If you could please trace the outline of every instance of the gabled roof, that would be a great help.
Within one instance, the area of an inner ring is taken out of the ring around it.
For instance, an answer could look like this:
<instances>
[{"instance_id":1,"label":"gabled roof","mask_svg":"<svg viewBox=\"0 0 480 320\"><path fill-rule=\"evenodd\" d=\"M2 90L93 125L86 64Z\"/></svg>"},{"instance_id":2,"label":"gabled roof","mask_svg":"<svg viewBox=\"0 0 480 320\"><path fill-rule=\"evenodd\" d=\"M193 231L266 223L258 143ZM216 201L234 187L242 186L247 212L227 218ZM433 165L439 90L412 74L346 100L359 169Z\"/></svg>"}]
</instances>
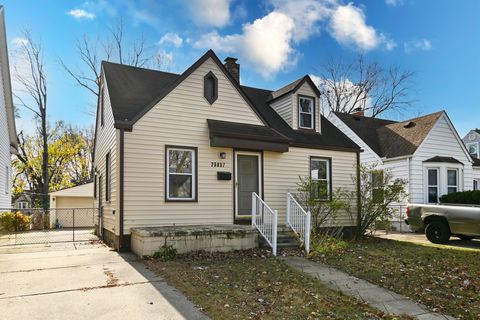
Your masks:
<instances>
[{"instance_id":1,"label":"gabled roof","mask_svg":"<svg viewBox=\"0 0 480 320\"><path fill-rule=\"evenodd\" d=\"M290 141L290 145L295 146L352 151L360 151L359 147L337 128L322 116L321 122L322 134L292 129L269 105L273 91L249 87L241 86L230 75L213 51L210 50L182 74L176 74L128 66L102 61L102 66L109 92L116 128L130 128L142 116L162 99L208 58L212 58L252 109L266 125L285 137ZM307 81L312 83L310 77L305 76L296 83L297 88Z\"/></svg>"},{"instance_id":2,"label":"gabled roof","mask_svg":"<svg viewBox=\"0 0 480 320\"><path fill-rule=\"evenodd\" d=\"M305 77L300 78L285 86L275 91L271 91L271 97L269 100L273 101L282 97L297 90L306 82L310 85L312 89L319 98L320 94L320 93L317 87L308 75L303 76Z\"/></svg>"},{"instance_id":3,"label":"gabled roof","mask_svg":"<svg viewBox=\"0 0 480 320\"><path fill-rule=\"evenodd\" d=\"M18 148L17 136L16 135L15 114L13 101L12 97L12 93L10 73L9 64L7 43L5 22L4 7L0 5L0 59L1 63L0 67L1 71L1 75L3 82L3 89L6 111L7 121L9 136L10 147L12 153L16 153Z\"/></svg>"},{"instance_id":4,"label":"gabled roof","mask_svg":"<svg viewBox=\"0 0 480 320\"><path fill-rule=\"evenodd\" d=\"M87 183L63 189L53 192L50 193L51 196L55 196L76 197L92 197L93 199L94 193L94 183L92 182L88 182L90 183Z\"/></svg>"},{"instance_id":5,"label":"gabled roof","mask_svg":"<svg viewBox=\"0 0 480 320\"><path fill-rule=\"evenodd\" d=\"M424 140L435 124L444 112L438 112L400 122L363 116L352 115L338 112L333 113L343 122L380 157L391 158L412 155Z\"/></svg>"}]
</instances>

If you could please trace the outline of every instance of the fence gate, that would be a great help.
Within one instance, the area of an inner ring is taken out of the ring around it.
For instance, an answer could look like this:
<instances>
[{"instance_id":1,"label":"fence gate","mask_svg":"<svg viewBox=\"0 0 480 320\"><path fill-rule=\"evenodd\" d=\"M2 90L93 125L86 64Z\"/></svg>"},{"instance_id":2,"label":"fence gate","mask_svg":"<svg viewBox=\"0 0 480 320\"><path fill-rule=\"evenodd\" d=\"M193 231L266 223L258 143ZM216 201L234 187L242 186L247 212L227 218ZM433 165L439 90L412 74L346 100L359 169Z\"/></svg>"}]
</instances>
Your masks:
<instances>
[{"instance_id":1,"label":"fence gate","mask_svg":"<svg viewBox=\"0 0 480 320\"><path fill-rule=\"evenodd\" d=\"M98 222L99 209L95 208L58 208L46 210L39 208L22 209L8 208L0 208L0 246L65 242L89 241L98 240L96 233L96 226Z\"/></svg>"}]
</instances>

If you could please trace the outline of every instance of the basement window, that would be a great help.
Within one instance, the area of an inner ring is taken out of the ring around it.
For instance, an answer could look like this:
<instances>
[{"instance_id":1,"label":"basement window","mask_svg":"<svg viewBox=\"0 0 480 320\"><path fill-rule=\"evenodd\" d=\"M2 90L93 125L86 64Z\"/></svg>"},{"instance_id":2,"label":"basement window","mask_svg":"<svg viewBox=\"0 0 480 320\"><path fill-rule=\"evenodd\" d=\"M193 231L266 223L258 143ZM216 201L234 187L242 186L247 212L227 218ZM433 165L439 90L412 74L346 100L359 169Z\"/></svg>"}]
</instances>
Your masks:
<instances>
[{"instance_id":1,"label":"basement window","mask_svg":"<svg viewBox=\"0 0 480 320\"><path fill-rule=\"evenodd\" d=\"M197 167L196 169L197 150L196 148L186 147L177 147L171 146L166 148L166 201L196 201Z\"/></svg>"},{"instance_id":2,"label":"basement window","mask_svg":"<svg viewBox=\"0 0 480 320\"><path fill-rule=\"evenodd\" d=\"M218 81L215 75L210 71L204 78L204 96L207 101L211 104L212 104L217 100L218 96Z\"/></svg>"},{"instance_id":3,"label":"basement window","mask_svg":"<svg viewBox=\"0 0 480 320\"><path fill-rule=\"evenodd\" d=\"M306 97L300 96L298 100L298 124L299 128L304 129L314 129L314 98L310 97Z\"/></svg>"}]
</instances>

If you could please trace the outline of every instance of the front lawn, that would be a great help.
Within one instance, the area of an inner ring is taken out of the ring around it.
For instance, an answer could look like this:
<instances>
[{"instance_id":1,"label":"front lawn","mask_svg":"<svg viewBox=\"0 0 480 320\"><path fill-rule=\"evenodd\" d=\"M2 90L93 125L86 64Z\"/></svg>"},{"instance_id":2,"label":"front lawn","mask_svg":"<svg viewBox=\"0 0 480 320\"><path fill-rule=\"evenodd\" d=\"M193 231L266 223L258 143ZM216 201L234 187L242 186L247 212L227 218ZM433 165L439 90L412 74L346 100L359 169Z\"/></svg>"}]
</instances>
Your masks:
<instances>
[{"instance_id":1,"label":"front lawn","mask_svg":"<svg viewBox=\"0 0 480 320\"><path fill-rule=\"evenodd\" d=\"M433 311L450 315L462 319L480 319L480 252L476 251L439 246L422 245L383 239L374 238L359 242L351 242L343 252L330 252L314 258L358 277L377 284L429 306Z\"/></svg>"},{"instance_id":2,"label":"front lawn","mask_svg":"<svg viewBox=\"0 0 480 320\"><path fill-rule=\"evenodd\" d=\"M273 257L267 252L259 250L249 250L230 253L199 253L179 256L170 261L146 260L145 263L153 270L182 292L208 315L214 319L409 319L400 317L388 317L381 312L342 294L327 288L318 281L295 270L285 264L279 259Z\"/></svg>"}]
</instances>

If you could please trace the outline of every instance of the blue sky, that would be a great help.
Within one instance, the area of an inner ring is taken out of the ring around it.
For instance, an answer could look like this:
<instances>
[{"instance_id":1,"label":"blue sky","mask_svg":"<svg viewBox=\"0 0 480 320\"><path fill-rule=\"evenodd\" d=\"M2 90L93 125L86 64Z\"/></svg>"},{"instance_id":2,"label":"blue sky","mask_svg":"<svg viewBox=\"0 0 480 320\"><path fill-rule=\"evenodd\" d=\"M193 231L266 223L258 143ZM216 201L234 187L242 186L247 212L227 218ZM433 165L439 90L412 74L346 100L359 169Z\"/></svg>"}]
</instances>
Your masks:
<instances>
[{"instance_id":1,"label":"blue sky","mask_svg":"<svg viewBox=\"0 0 480 320\"><path fill-rule=\"evenodd\" d=\"M480 73L480 18L480 0L369 0L348 2L339 0L301 0L288 2L281 0L250 1L244 0L185 0L181 1L129 0L119 1L107 0L71 1L49 0L4 0L10 52L14 51L16 44L22 37L22 30L30 29L34 38L42 41L48 74L50 121L61 119L80 126L90 124L93 120L88 111L95 102L92 95L76 85L58 64L59 56L70 66L81 66L75 51L75 41L84 34L94 37L107 35L107 25L114 25L121 16L126 28L126 40L137 38L142 33L153 52L161 52L166 61L164 68L172 72L182 72L209 48L214 49L221 59L227 56L239 57L242 84L272 89L277 88L305 74L318 74L323 63L332 57L348 59L363 51L368 59L374 59L385 65L397 65L415 72L413 97L417 102L412 110L396 117L403 118L445 109L462 136L471 128L480 127L480 109L477 78ZM18 125L20 129L30 130L31 115L24 111Z\"/></svg>"}]
</instances>

